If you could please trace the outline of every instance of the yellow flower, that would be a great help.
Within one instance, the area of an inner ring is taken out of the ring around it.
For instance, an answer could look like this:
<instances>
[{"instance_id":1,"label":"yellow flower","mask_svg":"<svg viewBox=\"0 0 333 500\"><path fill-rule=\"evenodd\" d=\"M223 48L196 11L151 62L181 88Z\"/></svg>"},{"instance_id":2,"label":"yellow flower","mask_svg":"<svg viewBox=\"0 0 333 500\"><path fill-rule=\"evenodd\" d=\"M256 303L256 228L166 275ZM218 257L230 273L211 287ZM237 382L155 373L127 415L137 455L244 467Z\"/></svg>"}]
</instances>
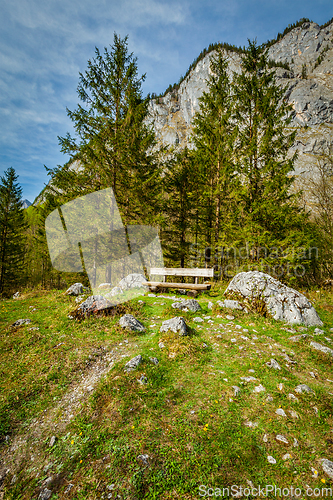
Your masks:
<instances>
[{"instance_id":1,"label":"yellow flower","mask_svg":"<svg viewBox=\"0 0 333 500\"><path fill-rule=\"evenodd\" d=\"M80 435L82 435L82 432L80 432Z\"/></svg>"},{"instance_id":2,"label":"yellow flower","mask_svg":"<svg viewBox=\"0 0 333 500\"><path fill-rule=\"evenodd\" d=\"M82 460L80 460L80 463L82 463Z\"/></svg>"},{"instance_id":3,"label":"yellow flower","mask_svg":"<svg viewBox=\"0 0 333 500\"><path fill-rule=\"evenodd\" d=\"M134 429L134 425L130 428Z\"/></svg>"},{"instance_id":4,"label":"yellow flower","mask_svg":"<svg viewBox=\"0 0 333 500\"><path fill-rule=\"evenodd\" d=\"M72 439L71 444L74 444L74 441Z\"/></svg>"},{"instance_id":5,"label":"yellow flower","mask_svg":"<svg viewBox=\"0 0 333 500\"><path fill-rule=\"evenodd\" d=\"M218 403L217 399L216 401L215 399L215 403Z\"/></svg>"},{"instance_id":6,"label":"yellow flower","mask_svg":"<svg viewBox=\"0 0 333 500\"><path fill-rule=\"evenodd\" d=\"M322 477L321 482L325 483L326 482L324 478L323 479Z\"/></svg>"}]
</instances>

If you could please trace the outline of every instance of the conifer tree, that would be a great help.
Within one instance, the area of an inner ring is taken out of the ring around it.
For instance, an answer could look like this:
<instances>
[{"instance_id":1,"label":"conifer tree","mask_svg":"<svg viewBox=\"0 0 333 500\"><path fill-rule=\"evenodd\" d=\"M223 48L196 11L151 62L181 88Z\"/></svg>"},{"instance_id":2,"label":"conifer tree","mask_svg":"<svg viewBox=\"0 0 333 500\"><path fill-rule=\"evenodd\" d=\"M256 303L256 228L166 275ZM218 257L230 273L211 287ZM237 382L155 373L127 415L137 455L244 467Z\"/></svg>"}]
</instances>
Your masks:
<instances>
[{"instance_id":1,"label":"conifer tree","mask_svg":"<svg viewBox=\"0 0 333 500\"><path fill-rule=\"evenodd\" d=\"M173 261L177 266L184 267L189 255L189 249L191 242L190 235L194 228L193 223L195 216L197 185L195 168L193 162L193 154L186 148L174 156L173 160L169 160L163 176L164 196L163 212L164 220L162 223L162 244L165 251L165 257Z\"/></svg>"},{"instance_id":2,"label":"conifer tree","mask_svg":"<svg viewBox=\"0 0 333 500\"><path fill-rule=\"evenodd\" d=\"M61 151L70 155L72 160L66 165L49 171L52 178L52 184L69 199L107 187L112 187L120 210L127 220L132 219L139 221L148 216L149 209L152 205L152 191L156 190L157 180L156 155L151 152L155 143L153 131L144 123L148 110L149 96L143 99L141 87L146 75L138 77L137 60L132 53L128 53L127 38L122 39L114 33L114 42L110 49L104 48L104 54L100 53L99 48L95 48L96 57L88 61L88 69L80 75L77 92L82 103L73 111L67 110L68 115L73 122L77 137L59 137Z\"/></svg>"},{"instance_id":3,"label":"conifer tree","mask_svg":"<svg viewBox=\"0 0 333 500\"><path fill-rule=\"evenodd\" d=\"M309 236L306 213L299 207L297 194L290 192L294 180L293 171L296 154L287 155L294 141L296 132L288 133L287 128L291 120L291 107L284 99L285 90L277 85L274 80L274 72L268 69L266 56L256 42L250 42L242 62L242 71L240 75L233 75L234 110L233 119L237 127L237 169L240 182L238 194L240 213L238 234L242 240L252 243L254 247L254 256L258 261L260 247L268 248L273 246L282 249L288 246L303 246L309 244Z\"/></svg>"},{"instance_id":4,"label":"conifer tree","mask_svg":"<svg viewBox=\"0 0 333 500\"><path fill-rule=\"evenodd\" d=\"M227 71L228 64L221 48L219 46L215 55L211 60L210 64L211 74L207 82L208 89L199 100L200 111L195 115L193 122L193 142L196 148L195 156L200 178L200 193L199 197L200 215L200 231L203 237L205 244L208 248L206 252L206 261L210 260L210 248L214 248L220 243L226 243L233 224L235 211L233 194L236 180L234 173L234 152L235 128L231 120L232 108L232 99L230 82Z\"/></svg>"},{"instance_id":5,"label":"conifer tree","mask_svg":"<svg viewBox=\"0 0 333 500\"><path fill-rule=\"evenodd\" d=\"M24 278L23 269L24 271L25 233L26 226L22 206L22 189L17 182L18 177L15 172L14 168L10 167L0 179L0 294L12 292L18 286L23 282Z\"/></svg>"}]
</instances>

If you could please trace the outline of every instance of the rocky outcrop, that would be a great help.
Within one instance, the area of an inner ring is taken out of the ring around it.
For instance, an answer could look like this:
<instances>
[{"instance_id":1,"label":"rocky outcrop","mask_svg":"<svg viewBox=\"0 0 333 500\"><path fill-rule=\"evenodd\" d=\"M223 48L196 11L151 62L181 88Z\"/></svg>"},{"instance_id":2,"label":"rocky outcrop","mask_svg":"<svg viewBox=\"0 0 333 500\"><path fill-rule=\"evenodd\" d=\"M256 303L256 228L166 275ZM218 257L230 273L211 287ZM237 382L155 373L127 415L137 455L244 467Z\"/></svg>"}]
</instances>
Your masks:
<instances>
[{"instance_id":1,"label":"rocky outcrop","mask_svg":"<svg viewBox=\"0 0 333 500\"><path fill-rule=\"evenodd\" d=\"M314 308L308 299L299 292L283 284L274 278L264 273L256 271L238 273L232 280L225 291L226 296L232 298L236 298L243 306L253 310L263 315L267 314L271 316L276 320L284 321L293 324L304 324L308 326L322 325L322 322Z\"/></svg>"},{"instance_id":2,"label":"rocky outcrop","mask_svg":"<svg viewBox=\"0 0 333 500\"><path fill-rule=\"evenodd\" d=\"M324 28L320 28L319 24L306 22L301 26L293 29L282 38L267 49L268 58L280 63L288 63L290 71L284 69L280 67L276 67L276 82L286 88L286 97L293 107L291 129L297 129L296 141L292 151L297 151L299 156L295 165L295 173L299 174L304 171L310 171L314 168L316 161L316 155L326 150L333 141L333 23ZM180 85L178 91L169 92L163 97L150 100L150 115L149 122L154 124L154 129L161 144L181 147L187 146L192 147L190 139L194 114L199 110L199 99L203 92L207 90L207 85L206 81L210 73L210 58L216 53L212 51L199 61ZM229 61L229 76L234 72L239 73L241 69L241 55L235 52L225 51Z\"/></svg>"}]
</instances>

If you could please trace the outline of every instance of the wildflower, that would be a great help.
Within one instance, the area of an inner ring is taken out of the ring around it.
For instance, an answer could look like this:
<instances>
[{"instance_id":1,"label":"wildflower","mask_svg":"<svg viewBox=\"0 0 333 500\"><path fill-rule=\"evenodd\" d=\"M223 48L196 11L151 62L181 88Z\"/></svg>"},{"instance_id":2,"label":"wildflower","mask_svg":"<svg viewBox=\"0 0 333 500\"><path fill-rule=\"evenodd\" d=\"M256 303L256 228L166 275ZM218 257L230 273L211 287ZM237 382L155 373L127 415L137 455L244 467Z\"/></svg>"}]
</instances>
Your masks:
<instances>
[{"instance_id":1,"label":"wildflower","mask_svg":"<svg viewBox=\"0 0 333 500\"><path fill-rule=\"evenodd\" d=\"M325 483L326 482L324 478L322 478L321 481L323 483Z\"/></svg>"},{"instance_id":2,"label":"wildflower","mask_svg":"<svg viewBox=\"0 0 333 500\"><path fill-rule=\"evenodd\" d=\"M74 443L73 439L71 442L72 446Z\"/></svg>"}]
</instances>

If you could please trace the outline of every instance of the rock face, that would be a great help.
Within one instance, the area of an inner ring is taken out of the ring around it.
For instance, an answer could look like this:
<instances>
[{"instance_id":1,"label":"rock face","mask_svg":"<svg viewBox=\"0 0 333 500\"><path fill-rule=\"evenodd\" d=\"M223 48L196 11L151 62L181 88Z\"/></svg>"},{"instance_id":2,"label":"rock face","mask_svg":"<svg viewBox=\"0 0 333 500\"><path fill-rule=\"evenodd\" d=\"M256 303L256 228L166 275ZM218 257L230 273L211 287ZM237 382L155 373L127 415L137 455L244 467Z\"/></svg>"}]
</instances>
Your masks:
<instances>
[{"instance_id":1,"label":"rock face","mask_svg":"<svg viewBox=\"0 0 333 500\"><path fill-rule=\"evenodd\" d=\"M269 275L256 271L238 273L232 280L225 291L226 296L232 298L237 298L241 304L260 313L269 313L274 319L294 324L305 324L306 326L323 325L323 324L314 308L307 298L299 292L293 289L288 287Z\"/></svg>"},{"instance_id":2,"label":"rock face","mask_svg":"<svg viewBox=\"0 0 333 500\"><path fill-rule=\"evenodd\" d=\"M296 174L305 171L312 171L316 162L316 155L333 143L332 133L333 121L333 22L324 28L315 23L306 22L301 26L293 29L282 38L267 49L268 58L279 63L288 63L290 71L280 67L276 67L276 82L281 86L286 87L286 98L293 108L291 128L297 130L297 134L294 149L298 151L299 157L295 165ZM153 123L157 137L162 144L183 147L187 146L192 147L190 139L194 114L199 110L199 99L207 88L206 81L210 73L210 59L216 51L212 51L199 61L180 85L178 90L168 93L163 97L152 99L149 108L150 114L149 123ZM228 74L232 77L232 72L241 73L241 55L235 52L226 51L229 62Z\"/></svg>"}]
</instances>

